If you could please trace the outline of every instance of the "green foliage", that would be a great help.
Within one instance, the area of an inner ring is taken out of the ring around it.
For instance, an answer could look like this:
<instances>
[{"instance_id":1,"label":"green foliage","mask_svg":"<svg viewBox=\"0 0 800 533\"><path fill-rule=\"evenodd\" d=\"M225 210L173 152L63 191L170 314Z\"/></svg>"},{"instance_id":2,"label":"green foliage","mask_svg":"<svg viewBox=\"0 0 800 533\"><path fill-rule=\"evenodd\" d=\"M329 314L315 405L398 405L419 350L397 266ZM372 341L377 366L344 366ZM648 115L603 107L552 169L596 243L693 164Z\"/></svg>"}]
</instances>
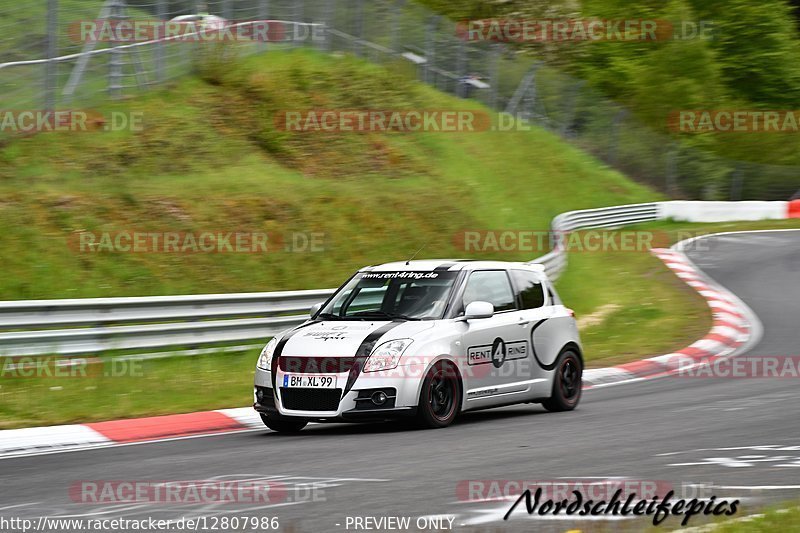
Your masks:
<instances>
[{"instance_id":1,"label":"green foliage","mask_svg":"<svg viewBox=\"0 0 800 533\"><path fill-rule=\"evenodd\" d=\"M434 0L421 0L427 5L457 19L474 17L477 9L481 17L643 19L671 22L677 37L655 41L626 42L612 41L551 43L531 42L515 45L520 49L588 81L588 86L629 108L637 120L651 129L667 134L670 112L691 109L797 109L800 104L800 40L797 29L798 22L787 0L667 0L590 0L544 3L538 0L517 0L505 2L477 3L465 1L447 2L446 7ZM800 166L800 143L796 134L724 134L676 135L683 157L700 145L712 155L687 162L684 174L707 163L715 168L712 173L696 175L685 191L714 190L719 183L719 176L729 171L724 159L759 163ZM747 180L758 180L770 190L786 191L793 188L778 170L762 180L764 173L756 170ZM691 32L704 26L705 32Z\"/></svg>"},{"instance_id":2,"label":"green foliage","mask_svg":"<svg viewBox=\"0 0 800 533\"><path fill-rule=\"evenodd\" d=\"M797 26L790 7L785 0L766 0L755 2L748 0L691 0L698 18L713 21L713 38L709 43L715 50L726 87L735 98L753 103L792 108L800 103L800 64L796 61L800 50Z\"/></svg>"}]
</instances>

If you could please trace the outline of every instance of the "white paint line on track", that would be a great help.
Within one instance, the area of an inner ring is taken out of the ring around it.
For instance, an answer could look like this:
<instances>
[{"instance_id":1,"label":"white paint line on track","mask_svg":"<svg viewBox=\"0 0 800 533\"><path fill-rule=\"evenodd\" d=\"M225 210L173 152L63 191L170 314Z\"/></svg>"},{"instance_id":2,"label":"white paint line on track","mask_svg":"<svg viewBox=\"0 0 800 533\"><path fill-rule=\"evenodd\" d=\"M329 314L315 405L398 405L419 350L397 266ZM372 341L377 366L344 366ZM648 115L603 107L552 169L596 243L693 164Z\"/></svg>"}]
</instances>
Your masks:
<instances>
[{"instance_id":1,"label":"white paint line on track","mask_svg":"<svg viewBox=\"0 0 800 533\"><path fill-rule=\"evenodd\" d=\"M17 508L29 506L36 505L40 504L42 502L28 502L26 503L18 504L1 507L0 506L0 511L5 511L5 510Z\"/></svg>"},{"instance_id":2,"label":"white paint line on track","mask_svg":"<svg viewBox=\"0 0 800 533\"><path fill-rule=\"evenodd\" d=\"M741 485L721 486L717 486L715 485L711 487L714 488L732 490L800 490L800 485L774 485L752 486Z\"/></svg>"}]
</instances>

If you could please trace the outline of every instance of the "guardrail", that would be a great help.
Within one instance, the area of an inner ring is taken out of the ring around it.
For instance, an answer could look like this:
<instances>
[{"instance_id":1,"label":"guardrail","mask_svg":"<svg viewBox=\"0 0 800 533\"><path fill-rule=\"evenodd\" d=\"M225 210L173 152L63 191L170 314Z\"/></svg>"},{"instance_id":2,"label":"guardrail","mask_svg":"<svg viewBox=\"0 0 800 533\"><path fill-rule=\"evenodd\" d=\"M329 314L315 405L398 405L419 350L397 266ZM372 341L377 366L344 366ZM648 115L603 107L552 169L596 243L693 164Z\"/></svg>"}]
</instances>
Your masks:
<instances>
[{"instance_id":1,"label":"guardrail","mask_svg":"<svg viewBox=\"0 0 800 533\"><path fill-rule=\"evenodd\" d=\"M573 211L561 214L554 218L551 224L551 229L555 236L555 245L553 251L530 262L544 264L548 277L553 280L557 279L567 265L567 256L564 245L564 240L567 234L571 231L582 229L615 227L657 220L662 219L662 203L646 203Z\"/></svg>"},{"instance_id":2,"label":"guardrail","mask_svg":"<svg viewBox=\"0 0 800 533\"><path fill-rule=\"evenodd\" d=\"M0 356L57 354L64 355L90 354L108 351L202 345L266 339L285 329L303 322L311 306L328 298L335 289L318 290L153 297L15 301L0 302L0 331ZM550 279L556 279L567 266L564 238L570 231L594 228L610 228L669 218L690 221L715 221L771 219L800 217L800 205L794 202L681 202L676 201L626 205L567 212L557 216L551 224L557 238L553 251L530 262L543 264Z\"/></svg>"},{"instance_id":3,"label":"guardrail","mask_svg":"<svg viewBox=\"0 0 800 533\"><path fill-rule=\"evenodd\" d=\"M169 347L241 341L266 338L304 321L311 306L328 298L335 289L318 290L152 297L16 301L0 302L0 329L26 329L26 331L8 331L0 334L0 354L9 356L53 354L68 355L97 353L102 351ZM51 329L59 326L64 329Z\"/></svg>"},{"instance_id":4,"label":"guardrail","mask_svg":"<svg viewBox=\"0 0 800 533\"><path fill-rule=\"evenodd\" d=\"M154 322L170 322L224 318L238 318L296 314L307 312L313 304L325 300L333 293L334 289L290 291L259 293L242 293L126 298L100 298L49 300L9 301L0 302L0 329L33 329L56 326L92 326L118 324L130 324Z\"/></svg>"}]
</instances>

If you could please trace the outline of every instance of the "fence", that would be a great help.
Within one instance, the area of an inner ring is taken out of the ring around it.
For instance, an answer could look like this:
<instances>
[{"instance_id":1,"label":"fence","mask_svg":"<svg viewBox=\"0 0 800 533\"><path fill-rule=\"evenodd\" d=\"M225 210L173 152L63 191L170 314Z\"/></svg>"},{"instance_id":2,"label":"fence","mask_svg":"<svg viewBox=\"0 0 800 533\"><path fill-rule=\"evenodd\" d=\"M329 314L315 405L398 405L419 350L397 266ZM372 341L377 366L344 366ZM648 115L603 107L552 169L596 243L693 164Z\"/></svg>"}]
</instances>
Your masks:
<instances>
[{"instance_id":1,"label":"fence","mask_svg":"<svg viewBox=\"0 0 800 533\"><path fill-rule=\"evenodd\" d=\"M178 0L41 0L29 3L0 0L0 65L0 109L51 109L75 105L89 106L110 97L122 97L189 73L199 49L196 43L162 40L130 44L121 42L91 43L75 37L77 21L138 19L166 21L181 15L206 12L230 21L267 20L305 23L283 33L277 42L235 43L244 55L300 46L314 46L329 52L348 52L374 62L391 64L393 68L457 96L479 99L489 107L522 117L561 136L614 167L675 197L730 200L749 199L788 199L800 186L800 168L729 160L695 148L689 144L643 126L629 112L580 81L500 43L469 42L457 37L456 23L435 15L411 0ZM310 23L324 28L318 39L307 38Z\"/></svg>"}]
</instances>

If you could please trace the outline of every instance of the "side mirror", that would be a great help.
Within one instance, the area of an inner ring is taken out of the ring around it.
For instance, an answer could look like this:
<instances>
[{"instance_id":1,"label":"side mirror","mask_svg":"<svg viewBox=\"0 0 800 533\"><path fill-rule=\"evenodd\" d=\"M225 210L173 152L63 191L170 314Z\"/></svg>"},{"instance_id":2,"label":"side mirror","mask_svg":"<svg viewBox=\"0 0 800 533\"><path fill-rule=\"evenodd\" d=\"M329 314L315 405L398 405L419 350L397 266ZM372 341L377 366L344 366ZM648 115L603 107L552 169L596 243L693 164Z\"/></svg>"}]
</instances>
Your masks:
<instances>
[{"instance_id":1,"label":"side mirror","mask_svg":"<svg viewBox=\"0 0 800 533\"><path fill-rule=\"evenodd\" d=\"M493 316L494 312L494 307L491 303L483 301L474 301L467 305L465 312L465 320L489 318Z\"/></svg>"},{"instance_id":2,"label":"side mirror","mask_svg":"<svg viewBox=\"0 0 800 533\"><path fill-rule=\"evenodd\" d=\"M322 306L324 302L320 302L315 304L314 304L310 309L309 313L311 318L312 318L318 313Z\"/></svg>"}]
</instances>

